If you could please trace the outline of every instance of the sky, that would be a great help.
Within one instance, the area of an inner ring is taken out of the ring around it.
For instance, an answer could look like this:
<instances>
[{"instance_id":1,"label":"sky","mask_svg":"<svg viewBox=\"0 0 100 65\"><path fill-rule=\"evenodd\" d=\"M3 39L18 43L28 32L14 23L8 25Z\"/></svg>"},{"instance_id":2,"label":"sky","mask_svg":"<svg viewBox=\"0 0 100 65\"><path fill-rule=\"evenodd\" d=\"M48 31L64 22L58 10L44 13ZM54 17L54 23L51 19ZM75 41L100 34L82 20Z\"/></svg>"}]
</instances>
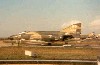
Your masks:
<instances>
[{"instance_id":1,"label":"sky","mask_svg":"<svg viewBox=\"0 0 100 65\"><path fill-rule=\"evenodd\" d=\"M100 33L100 8L99 3L100 5L100 0L0 0L0 37L7 37L11 35L16 34L23 31L60 31L64 24L65 25L67 26L73 23L81 22L82 24L82 34L88 34L92 32L99 33Z\"/></svg>"}]
</instances>

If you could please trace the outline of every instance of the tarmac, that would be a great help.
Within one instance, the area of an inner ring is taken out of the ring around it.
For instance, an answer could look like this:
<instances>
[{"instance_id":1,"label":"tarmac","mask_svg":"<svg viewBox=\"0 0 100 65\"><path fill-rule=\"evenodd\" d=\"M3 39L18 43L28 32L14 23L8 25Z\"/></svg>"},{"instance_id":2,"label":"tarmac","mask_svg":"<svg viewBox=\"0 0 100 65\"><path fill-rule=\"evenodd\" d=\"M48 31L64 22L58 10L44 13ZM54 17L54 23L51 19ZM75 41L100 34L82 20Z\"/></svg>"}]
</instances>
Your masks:
<instances>
[{"instance_id":1,"label":"tarmac","mask_svg":"<svg viewBox=\"0 0 100 65\"><path fill-rule=\"evenodd\" d=\"M69 45L57 46L46 46L36 45L32 45L28 44L21 47L73 47L73 46L69 44ZM9 47L14 46L18 46L18 44L13 44L12 46L12 43L5 43L2 41L0 41L0 47ZM86 46L82 45L84 46L80 45L74 45L75 48L86 48L84 47L91 48L100 48L100 45L97 45L93 46L95 45Z\"/></svg>"}]
</instances>

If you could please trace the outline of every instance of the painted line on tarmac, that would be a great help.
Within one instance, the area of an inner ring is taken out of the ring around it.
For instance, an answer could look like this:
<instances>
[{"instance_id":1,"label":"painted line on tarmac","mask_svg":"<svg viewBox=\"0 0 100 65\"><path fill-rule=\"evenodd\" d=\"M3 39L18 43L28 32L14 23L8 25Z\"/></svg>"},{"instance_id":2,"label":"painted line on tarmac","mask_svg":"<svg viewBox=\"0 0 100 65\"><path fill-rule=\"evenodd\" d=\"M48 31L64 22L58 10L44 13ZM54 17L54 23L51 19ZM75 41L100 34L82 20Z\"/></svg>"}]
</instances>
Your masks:
<instances>
[{"instance_id":1,"label":"painted line on tarmac","mask_svg":"<svg viewBox=\"0 0 100 65\"><path fill-rule=\"evenodd\" d=\"M70 47L71 49L71 46L20 46L23 47L45 47L50 48L48 47L53 48L65 48ZM84 48L86 47L79 46L75 46L75 48ZM95 46L97 47L89 47L92 48L100 48L100 46ZM14 47L12 46L0 46L1 47ZM18 46L13 46L16 47ZM87 48L88 48L88 47L87 46Z\"/></svg>"},{"instance_id":2,"label":"painted line on tarmac","mask_svg":"<svg viewBox=\"0 0 100 65\"><path fill-rule=\"evenodd\" d=\"M30 62L78 62L91 63L97 63L97 61L85 60L0 60L0 62L4 62L2 61L7 62L27 62L25 61Z\"/></svg>"},{"instance_id":3,"label":"painted line on tarmac","mask_svg":"<svg viewBox=\"0 0 100 65\"><path fill-rule=\"evenodd\" d=\"M64 47L62 46L22 46L25 47Z\"/></svg>"}]
</instances>

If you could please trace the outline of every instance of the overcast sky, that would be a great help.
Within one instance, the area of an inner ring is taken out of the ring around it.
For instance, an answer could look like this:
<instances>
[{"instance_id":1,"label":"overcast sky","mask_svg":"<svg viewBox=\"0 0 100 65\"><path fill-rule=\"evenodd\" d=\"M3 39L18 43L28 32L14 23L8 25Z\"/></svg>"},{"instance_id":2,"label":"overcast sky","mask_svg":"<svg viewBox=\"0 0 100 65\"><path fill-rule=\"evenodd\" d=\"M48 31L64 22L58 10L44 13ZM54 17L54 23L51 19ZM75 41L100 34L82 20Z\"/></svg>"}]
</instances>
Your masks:
<instances>
[{"instance_id":1,"label":"overcast sky","mask_svg":"<svg viewBox=\"0 0 100 65\"><path fill-rule=\"evenodd\" d=\"M87 34L91 32L93 32L100 33L100 0L0 0L0 37L5 37L9 36L13 34L16 34L23 31L57 31L61 30L62 26L64 25L68 25L72 23L78 22L82 22L82 34Z\"/></svg>"}]
</instances>

